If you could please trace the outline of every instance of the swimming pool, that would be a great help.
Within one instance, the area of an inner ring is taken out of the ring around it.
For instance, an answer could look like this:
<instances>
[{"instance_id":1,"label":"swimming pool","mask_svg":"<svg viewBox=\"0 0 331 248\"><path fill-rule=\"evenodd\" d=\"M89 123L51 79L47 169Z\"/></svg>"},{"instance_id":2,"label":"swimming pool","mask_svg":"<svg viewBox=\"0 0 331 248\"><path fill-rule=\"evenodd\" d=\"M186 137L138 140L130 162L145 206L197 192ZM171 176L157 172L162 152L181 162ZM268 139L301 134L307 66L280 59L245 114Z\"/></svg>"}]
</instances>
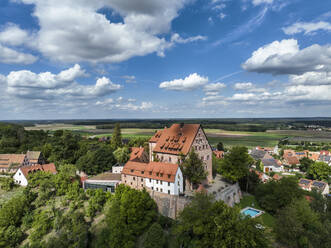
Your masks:
<instances>
[{"instance_id":1,"label":"swimming pool","mask_svg":"<svg viewBox=\"0 0 331 248\"><path fill-rule=\"evenodd\" d=\"M249 217L253 218L257 217L263 214L264 212L261 210L256 209L251 207L247 207L245 208L240 211L243 215L247 216L251 216Z\"/></svg>"}]
</instances>

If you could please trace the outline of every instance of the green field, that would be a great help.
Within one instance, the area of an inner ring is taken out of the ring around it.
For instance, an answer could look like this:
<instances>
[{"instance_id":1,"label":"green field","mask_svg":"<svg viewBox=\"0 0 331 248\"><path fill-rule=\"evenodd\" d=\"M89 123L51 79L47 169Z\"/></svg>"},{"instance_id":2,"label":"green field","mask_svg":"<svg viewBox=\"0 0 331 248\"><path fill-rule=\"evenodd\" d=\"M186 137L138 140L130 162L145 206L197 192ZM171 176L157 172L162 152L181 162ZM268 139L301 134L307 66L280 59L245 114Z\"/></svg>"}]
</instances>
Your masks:
<instances>
[{"instance_id":1,"label":"green field","mask_svg":"<svg viewBox=\"0 0 331 248\"><path fill-rule=\"evenodd\" d=\"M211 145L215 147L218 142L223 142L225 146L231 147L232 146L245 146L249 147L262 146L275 146L278 142L280 140L288 136L290 140L303 141L301 140L310 141L331 142L331 132L319 131L282 130L269 130L266 132L251 132L231 131L227 131L219 129L204 129ZM57 124L47 124L37 125L33 127L26 127L26 130L43 130L52 132L59 129L66 130L70 130L76 133L84 136L95 137L111 136L113 129L97 129L96 126L90 125L76 125L55 123ZM123 138L143 137L145 138L150 137L155 133L156 129L130 128L124 128L121 130Z\"/></svg>"}]
</instances>

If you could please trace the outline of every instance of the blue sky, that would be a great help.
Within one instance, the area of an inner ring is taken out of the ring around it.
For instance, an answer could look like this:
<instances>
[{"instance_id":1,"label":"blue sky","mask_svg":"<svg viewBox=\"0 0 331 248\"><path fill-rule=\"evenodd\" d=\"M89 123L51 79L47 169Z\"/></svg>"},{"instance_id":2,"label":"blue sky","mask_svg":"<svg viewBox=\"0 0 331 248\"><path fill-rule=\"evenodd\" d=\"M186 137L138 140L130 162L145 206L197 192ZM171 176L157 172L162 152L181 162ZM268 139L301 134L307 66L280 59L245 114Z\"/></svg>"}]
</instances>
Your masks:
<instances>
[{"instance_id":1,"label":"blue sky","mask_svg":"<svg viewBox=\"0 0 331 248\"><path fill-rule=\"evenodd\" d=\"M0 119L120 118L180 118L281 117L331 116L331 4L324 0L307 1L303 0L138 0L134 1L128 0L1 0L0 8Z\"/></svg>"}]
</instances>

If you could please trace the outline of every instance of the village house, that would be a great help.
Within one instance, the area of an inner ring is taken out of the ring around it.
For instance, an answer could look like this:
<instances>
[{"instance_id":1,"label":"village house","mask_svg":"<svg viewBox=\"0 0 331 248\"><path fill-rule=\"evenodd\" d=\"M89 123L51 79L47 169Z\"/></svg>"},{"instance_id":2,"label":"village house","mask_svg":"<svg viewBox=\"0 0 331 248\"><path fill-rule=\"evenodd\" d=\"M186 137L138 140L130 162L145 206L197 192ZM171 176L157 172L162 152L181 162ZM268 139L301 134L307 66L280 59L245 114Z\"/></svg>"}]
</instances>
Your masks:
<instances>
[{"instance_id":1,"label":"village house","mask_svg":"<svg viewBox=\"0 0 331 248\"><path fill-rule=\"evenodd\" d=\"M39 151L28 151L26 155L29 161L29 164L32 165L41 164L45 164L45 159L43 157L42 153Z\"/></svg>"},{"instance_id":2,"label":"village house","mask_svg":"<svg viewBox=\"0 0 331 248\"><path fill-rule=\"evenodd\" d=\"M116 164L112 166L112 173L118 174L122 174L121 173L123 169L125 164L123 163L116 163Z\"/></svg>"},{"instance_id":3,"label":"village house","mask_svg":"<svg viewBox=\"0 0 331 248\"><path fill-rule=\"evenodd\" d=\"M83 182L83 187L85 190L88 189L101 189L107 192L109 192L114 193L116 188L121 182L121 174L118 174L107 172L85 179Z\"/></svg>"},{"instance_id":4,"label":"village house","mask_svg":"<svg viewBox=\"0 0 331 248\"><path fill-rule=\"evenodd\" d=\"M303 189L303 190L310 191L313 189L315 189L321 193L321 194L325 195L329 194L329 187L328 183L321 181L311 180L302 178L302 179L299 180L299 187Z\"/></svg>"},{"instance_id":5,"label":"village house","mask_svg":"<svg viewBox=\"0 0 331 248\"><path fill-rule=\"evenodd\" d=\"M26 154L0 154L0 172L5 173L15 173L19 167L25 166L29 165L29 161Z\"/></svg>"},{"instance_id":6,"label":"village house","mask_svg":"<svg viewBox=\"0 0 331 248\"><path fill-rule=\"evenodd\" d=\"M284 168L282 164L279 160L274 159L270 154L269 152L262 149L253 149L250 154L255 161L256 161L260 160L263 165L263 172L267 173L270 172L280 172L284 171Z\"/></svg>"},{"instance_id":7,"label":"village house","mask_svg":"<svg viewBox=\"0 0 331 248\"><path fill-rule=\"evenodd\" d=\"M160 130L150 139L149 144L149 161L158 161L166 163L175 164L179 164L182 156L186 156L193 149L198 155L204 163L204 168L207 173L208 182L212 182L212 151L211 147L203 130L200 124L173 124L171 127Z\"/></svg>"},{"instance_id":8,"label":"village house","mask_svg":"<svg viewBox=\"0 0 331 248\"><path fill-rule=\"evenodd\" d=\"M254 149L264 151L269 153L270 155L274 155L274 154L278 155L279 151L278 150L278 146L272 147L262 147L258 146Z\"/></svg>"},{"instance_id":9,"label":"village house","mask_svg":"<svg viewBox=\"0 0 331 248\"><path fill-rule=\"evenodd\" d=\"M213 152L216 158L221 159L223 159L225 154L225 152L224 151L220 151L217 150L213 151Z\"/></svg>"},{"instance_id":10,"label":"village house","mask_svg":"<svg viewBox=\"0 0 331 248\"><path fill-rule=\"evenodd\" d=\"M121 182L133 188L140 190L145 189L172 195L178 195L183 193L183 176L178 164L174 164L161 162L154 162L144 163L132 161L128 161L125 165L122 173Z\"/></svg>"},{"instance_id":11,"label":"village house","mask_svg":"<svg viewBox=\"0 0 331 248\"><path fill-rule=\"evenodd\" d=\"M39 171L49 172L53 174L56 174L57 172L54 163L50 163L52 164L44 164L42 165L38 164L30 166L24 166L18 169L15 174L13 178L16 184L18 184L22 186L27 186L28 184L28 176L32 173Z\"/></svg>"}]
</instances>

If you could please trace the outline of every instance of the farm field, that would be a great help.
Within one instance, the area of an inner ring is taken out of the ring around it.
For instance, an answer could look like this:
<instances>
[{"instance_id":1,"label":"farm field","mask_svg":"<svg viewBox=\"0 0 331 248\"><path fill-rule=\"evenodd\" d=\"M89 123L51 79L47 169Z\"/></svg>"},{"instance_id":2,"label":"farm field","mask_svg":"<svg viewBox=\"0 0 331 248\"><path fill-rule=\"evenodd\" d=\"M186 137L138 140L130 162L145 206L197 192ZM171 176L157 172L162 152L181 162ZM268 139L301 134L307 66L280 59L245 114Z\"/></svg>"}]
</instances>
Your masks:
<instances>
[{"instance_id":1,"label":"farm field","mask_svg":"<svg viewBox=\"0 0 331 248\"><path fill-rule=\"evenodd\" d=\"M319 131L282 130L269 130L266 132L251 132L231 131L227 131L219 129L204 129L211 145L215 147L218 142L223 142L225 146L233 146L240 145L249 147L262 146L275 146L279 140L287 137L291 140L300 141L310 141L331 142L331 132ZM70 130L78 134L85 136L99 137L110 136L112 135L112 129L97 129L96 126L90 125L76 125L55 123L57 124L49 124L37 125L33 127L26 127L25 130L43 130L52 132L56 130ZM149 137L153 135L157 129L131 128L121 128L123 138L144 137Z\"/></svg>"}]
</instances>

